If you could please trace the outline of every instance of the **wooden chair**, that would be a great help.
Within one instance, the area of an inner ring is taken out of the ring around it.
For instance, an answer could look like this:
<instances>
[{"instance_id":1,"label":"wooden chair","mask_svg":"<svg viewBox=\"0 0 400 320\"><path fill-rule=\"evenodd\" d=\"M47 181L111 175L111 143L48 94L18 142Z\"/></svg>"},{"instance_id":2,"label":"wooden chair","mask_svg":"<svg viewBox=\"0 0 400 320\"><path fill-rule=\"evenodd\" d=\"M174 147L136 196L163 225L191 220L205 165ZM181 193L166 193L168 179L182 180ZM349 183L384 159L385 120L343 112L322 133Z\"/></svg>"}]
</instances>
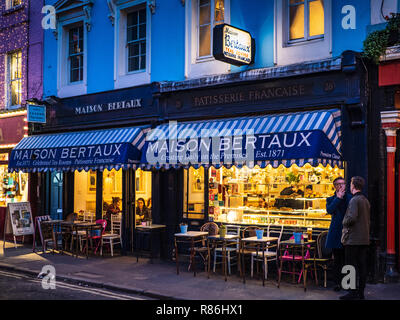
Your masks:
<instances>
[{"instance_id":1,"label":"wooden chair","mask_svg":"<svg viewBox=\"0 0 400 320\"><path fill-rule=\"evenodd\" d=\"M283 232L283 225L275 229L273 226L268 226L267 233L267 237L272 236L276 234L278 236L278 240L277 244L269 245L268 246L266 251L264 251L264 262L262 258L263 257L263 253L262 251L254 252L251 254L251 277L253 277L253 271L254 261L258 261L263 263L264 275L265 279L267 279L268 273L268 262L270 262L275 261L277 264L278 258L278 250L280 242Z\"/></svg>"},{"instance_id":2,"label":"wooden chair","mask_svg":"<svg viewBox=\"0 0 400 320\"><path fill-rule=\"evenodd\" d=\"M256 230L263 230L263 228L252 226L248 226L241 230L241 239L245 238L252 237L256 236ZM241 254L243 255L242 259L246 259L246 256L250 256L258 250L258 245L257 243L251 244L252 243L247 243L245 249L241 250ZM242 271L240 267L240 273L242 277ZM245 263L245 260L243 260L243 263Z\"/></svg>"},{"instance_id":3,"label":"wooden chair","mask_svg":"<svg viewBox=\"0 0 400 320\"><path fill-rule=\"evenodd\" d=\"M315 260L316 264L316 266L322 268L324 275L324 286L326 289L327 285L327 272L329 265L332 261L332 251L330 248L326 248L325 243L326 245L326 240L328 233L328 231L323 231L318 235L317 240L317 252L318 256ZM306 259L305 263L306 265L306 270L313 267L314 265L314 259Z\"/></svg>"},{"instance_id":4,"label":"wooden chair","mask_svg":"<svg viewBox=\"0 0 400 320\"><path fill-rule=\"evenodd\" d=\"M195 247L194 250L194 256L192 260L194 264L196 255L197 254L200 256L204 264L205 270L207 273L207 263L209 258L208 255L208 249L207 245L206 240L202 240L201 247ZM217 224L213 222L208 222L201 226L200 231L204 232L208 232L209 235L217 235L219 231L219 228ZM190 264L189 267L190 269Z\"/></svg>"},{"instance_id":5,"label":"wooden chair","mask_svg":"<svg viewBox=\"0 0 400 320\"><path fill-rule=\"evenodd\" d=\"M113 249L114 245L119 244L122 246L121 229L121 217L120 215L112 214L111 217L111 233L107 233L103 235L103 244L110 244L111 256L113 256Z\"/></svg>"}]
</instances>

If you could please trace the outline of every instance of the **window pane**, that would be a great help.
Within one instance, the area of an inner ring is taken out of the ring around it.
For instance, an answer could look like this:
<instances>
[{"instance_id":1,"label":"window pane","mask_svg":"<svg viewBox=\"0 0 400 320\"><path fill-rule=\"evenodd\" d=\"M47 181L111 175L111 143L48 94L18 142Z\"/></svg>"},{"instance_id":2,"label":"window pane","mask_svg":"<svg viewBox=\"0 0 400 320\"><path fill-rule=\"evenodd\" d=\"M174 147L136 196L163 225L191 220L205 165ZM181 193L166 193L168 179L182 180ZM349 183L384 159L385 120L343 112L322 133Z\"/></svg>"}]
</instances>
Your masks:
<instances>
[{"instance_id":1,"label":"window pane","mask_svg":"<svg viewBox=\"0 0 400 320\"><path fill-rule=\"evenodd\" d=\"M128 70L129 72L134 71L140 70L139 69L139 57L137 56L138 57L133 57L128 59Z\"/></svg>"},{"instance_id":2,"label":"window pane","mask_svg":"<svg viewBox=\"0 0 400 320\"><path fill-rule=\"evenodd\" d=\"M210 5L205 5L207 6L201 6L200 8L199 23L200 27L202 25L209 24L211 19L210 17L211 17Z\"/></svg>"},{"instance_id":3,"label":"window pane","mask_svg":"<svg viewBox=\"0 0 400 320\"><path fill-rule=\"evenodd\" d=\"M206 56L211 54L210 48L211 34L211 29L209 24L208 26L200 27L199 47L199 56Z\"/></svg>"},{"instance_id":4,"label":"window pane","mask_svg":"<svg viewBox=\"0 0 400 320\"><path fill-rule=\"evenodd\" d=\"M136 204L135 217L136 225L146 221L152 221L152 211L151 213L152 207L151 201L152 189L152 173L149 171L145 171L138 169L135 173L135 190Z\"/></svg>"},{"instance_id":5,"label":"window pane","mask_svg":"<svg viewBox=\"0 0 400 320\"><path fill-rule=\"evenodd\" d=\"M103 190L102 194L103 200L103 204L102 217L107 220L106 230L111 232L112 226L112 221L120 221L122 216L122 169L117 171L114 169L110 171L106 169L103 172Z\"/></svg>"},{"instance_id":6,"label":"window pane","mask_svg":"<svg viewBox=\"0 0 400 320\"><path fill-rule=\"evenodd\" d=\"M8 203L28 201L28 173L17 172L9 173L7 165L0 165L0 179L2 183L2 187L0 189L0 206L7 206Z\"/></svg>"},{"instance_id":7,"label":"window pane","mask_svg":"<svg viewBox=\"0 0 400 320\"><path fill-rule=\"evenodd\" d=\"M184 211L186 215L187 213L187 218L192 219L204 219L204 196L205 186L204 182L205 176L205 172L203 166L196 170L192 167L184 170Z\"/></svg>"},{"instance_id":8,"label":"window pane","mask_svg":"<svg viewBox=\"0 0 400 320\"><path fill-rule=\"evenodd\" d=\"M134 41L138 39L138 31L137 26L132 26L134 27L128 27L127 34L127 41L129 42Z\"/></svg>"},{"instance_id":9,"label":"window pane","mask_svg":"<svg viewBox=\"0 0 400 320\"><path fill-rule=\"evenodd\" d=\"M144 9L142 10L140 10L138 14L139 14L139 23L146 23L146 10Z\"/></svg>"},{"instance_id":10,"label":"window pane","mask_svg":"<svg viewBox=\"0 0 400 320\"><path fill-rule=\"evenodd\" d=\"M21 80L16 80L11 83L11 105L19 105L21 102Z\"/></svg>"},{"instance_id":11,"label":"window pane","mask_svg":"<svg viewBox=\"0 0 400 320\"><path fill-rule=\"evenodd\" d=\"M140 44L140 53L141 55L145 55L146 53L146 42L144 41L143 40Z\"/></svg>"},{"instance_id":12,"label":"window pane","mask_svg":"<svg viewBox=\"0 0 400 320\"><path fill-rule=\"evenodd\" d=\"M289 39L291 40L304 38L304 4L300 4L302 5L292 6L290 8L290 18L289 35Z\"/></svg>"},{"instance_id":13,"label":"window pane","mask_svg":"<svg viewBox=\"0 0 400 320\"><path fill-rule=\"evenodd\" d=\"M216 23L219 23L224 21L224 0L215 0L215 8L214 19Z\"/></svg>"},{"instance_id":14,"label":"window pane","mask_svg":"<svg viewBox=\"0 0 400 320\"><path fill-rule=\"evenodd\" d=\"M127 16L127 23L128 27L133 25L137 25L138 21L138 13L137 11L135 12L129 13Z\"/></svg>"},{"instance_id":15,"label":"window pane","mask_svg":"<svg viewBox=\"0 0 400 320\"><path fill-rule=\"evenodd\" d=\"M142 70L146 69L146 55L142 55L140 61L140 69Z\"/></svg>"},{"instance_id":16,"label":"window pane","mask_svg":"<svg viewBox=\"0 0 400 320\"><path fill-rule=\"evenodd\" d=\"M146 37L146 24L141 24L139 27L139 38L142 39Z\"/></svg>"},{"instance_id":17,"label":"window pane","mask_svg":"<svg viewBox=\"0 0 400 320\"><path fill-rule=\"evenodd\" d=\"M128 53L129 57L138 56L139 54L139 43L133 43L128 46Z\"/></svg>"},{"instance_id":18,"label":"window pane","mask_svg":"<svg viewBox=\"0 0 400 320\"><path fill-rule=\"evenodd\" d=\"M309 34L312 38L312 36L323 35L324 33L324 11L323 0L318 0L314 1L309 2Z\"/></svg>"},{"instance_id":19,"label":"window pane","mask_svg":"<svg viewBox=\"0 0 400 320\"><path fill-rule=\"evenodd\" d=\"M79 218L83 219L87 221L95 221L96 205L96 194L97 178L96 171L81 172L75 171L74 176L74 212L78 213Z\"/></svg>"}]
</instances>

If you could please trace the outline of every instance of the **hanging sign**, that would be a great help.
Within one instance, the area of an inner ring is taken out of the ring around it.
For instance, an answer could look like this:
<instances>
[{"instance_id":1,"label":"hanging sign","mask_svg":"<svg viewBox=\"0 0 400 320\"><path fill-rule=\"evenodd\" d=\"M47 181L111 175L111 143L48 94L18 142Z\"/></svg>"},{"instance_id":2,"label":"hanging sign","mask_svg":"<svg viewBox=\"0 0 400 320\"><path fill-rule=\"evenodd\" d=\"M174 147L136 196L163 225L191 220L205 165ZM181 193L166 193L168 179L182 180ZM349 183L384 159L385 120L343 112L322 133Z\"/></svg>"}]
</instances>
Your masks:
<instances>
[{"instance_id":1,"label":"hanging sign","mask_svg":"<svg viewBox=\"0 0 400 320\"><path fill-rule=\"evenodd\" d=\"M34 105L28 104L27 107L27 120L28 122L37 123L46 123L46 107L42 105Z\"/></svg>"},{"instance_id":2,"label":"hanging sign","mask_svg":"<svg viewBox=\"0 0 400 320\"><path fill-rule=\"evenodd\" d=\"M255 44L255 40L251 36L249 32L234 27L226 24L222 24L214 27L213 32L213 56L218 60L238 66L254 64Z\"/></svg>"}]
</instances>

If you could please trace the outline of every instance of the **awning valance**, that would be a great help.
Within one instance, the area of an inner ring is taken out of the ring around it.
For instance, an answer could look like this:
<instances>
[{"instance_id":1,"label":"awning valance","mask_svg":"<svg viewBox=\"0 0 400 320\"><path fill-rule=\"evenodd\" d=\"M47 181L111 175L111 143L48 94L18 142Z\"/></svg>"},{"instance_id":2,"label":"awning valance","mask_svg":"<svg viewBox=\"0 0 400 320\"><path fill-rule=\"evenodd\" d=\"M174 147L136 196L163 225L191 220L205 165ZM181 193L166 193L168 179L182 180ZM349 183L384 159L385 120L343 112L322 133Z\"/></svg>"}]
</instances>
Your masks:
<instances>
[{"instance_id":1,"label":"awning valance","mask_svg":"<svg viewBox=\"0 0 400 320\"><path fill-rule=\"evenodd\" d=\"M339 109L269 115L254 117L248 117L189 122L172 122L161 125L148 133L142 155L141 166L148 168L168 168L210 166L219 167L223 165L229 167L233 165L253 167L257 165L263 167L270 165L277 167L282 164L288 167L294 164L301 166L307 163L314 165L320 164L342 167L343 163L341 152L341 114Z\"/></svg>"},{"instance_id":2,"label":"awning valance","mask_svg":"<svg viewBox=\"0 0 400 320\"><path fill-rule=\"evenodd\" d=\"M139 164L141 156L141 150L145 143L145 134L147 129L143 127L131 127L129 128L124 128L77 132L72 132L31 136L24 138L12 151L9 163L9 171L40 172L53 171L96 170L128 168L135 167Z\"/></svg>"}]
</instances>

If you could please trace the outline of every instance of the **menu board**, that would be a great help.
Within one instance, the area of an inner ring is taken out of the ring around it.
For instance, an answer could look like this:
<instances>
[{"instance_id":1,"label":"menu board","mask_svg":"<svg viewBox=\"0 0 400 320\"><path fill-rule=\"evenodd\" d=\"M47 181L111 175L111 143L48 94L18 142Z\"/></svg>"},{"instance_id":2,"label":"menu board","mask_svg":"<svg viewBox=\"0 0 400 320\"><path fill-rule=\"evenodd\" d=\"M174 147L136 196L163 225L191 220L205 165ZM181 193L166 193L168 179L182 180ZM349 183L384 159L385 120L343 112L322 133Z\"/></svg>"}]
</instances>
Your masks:
<instances>
[{"instance_id":1,"label":"menu board","mask_svg":"<svg viewBox=\"0 0 400 320\"><path fill-rule=\"evenodd\" d=\"M6 223L9 227L9 223L11 220L12 232L14 236L20 236L34 234L34 228L33 223L30 202L18 202L14 203L8 203L8 214L9 218L7 216ZM9 228L6 228L6 233L7 232Z\"/></svg>"}]
</instances>

